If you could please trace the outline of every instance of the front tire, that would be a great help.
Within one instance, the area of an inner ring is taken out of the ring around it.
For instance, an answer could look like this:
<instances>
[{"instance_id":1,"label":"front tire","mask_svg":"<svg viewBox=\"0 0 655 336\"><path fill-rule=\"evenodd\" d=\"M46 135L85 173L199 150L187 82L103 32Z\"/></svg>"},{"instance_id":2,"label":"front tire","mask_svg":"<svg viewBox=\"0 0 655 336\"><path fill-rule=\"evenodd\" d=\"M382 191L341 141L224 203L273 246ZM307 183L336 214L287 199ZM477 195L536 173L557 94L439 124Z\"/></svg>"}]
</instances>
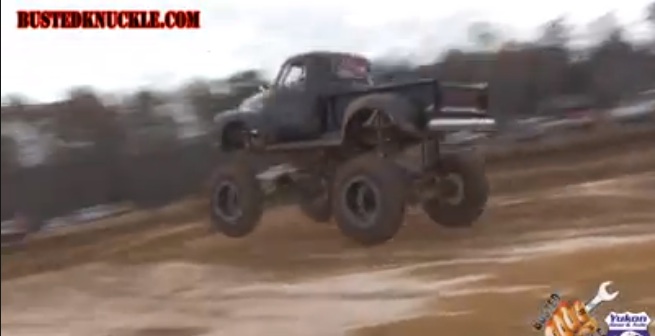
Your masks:
<instances>
[{"instance_id":1,"label":"front tire","mask_svg":"<svg viewBox=\"0 0 655 336\"><path fill-rule=\"evenodd\" d=\"M438 195L423 202L422 207L426 214L435 222L446 227L469 227L480 217L484 210L488 199L489 191L489 184L486 176L484 164L482 159L474 155L456 154L458 155L444 155L441 159L439 189Z\"/></svg>"},{"instance_id":2,"label":"front tire","mask_svg":"<svg viewBox=\"0 0 655 336\"><path fill-rule=\"evenodd\" d=\"M342 165L337 171L333 186L332 201L333 212L339 228L344 235L364 245L374 245L383 243L394 237L403 223L405 211L406 193L404 181L399 167L390 160L366 155L351 160Z\"/></svg>"},{"instance_id":3,"label":"front tire","mask_svg":"<svg viewBox=\"0 0 655 336\"><path fill-rule=\"evenodd\" d=\"M245 160L237 160L218 168L212 180L210 216L212 225L219 231L227 236L236 238L245 236L253 232L259 223L263 214L264 202L264 196L255 172Z\"/></svg>"}]
</instances>

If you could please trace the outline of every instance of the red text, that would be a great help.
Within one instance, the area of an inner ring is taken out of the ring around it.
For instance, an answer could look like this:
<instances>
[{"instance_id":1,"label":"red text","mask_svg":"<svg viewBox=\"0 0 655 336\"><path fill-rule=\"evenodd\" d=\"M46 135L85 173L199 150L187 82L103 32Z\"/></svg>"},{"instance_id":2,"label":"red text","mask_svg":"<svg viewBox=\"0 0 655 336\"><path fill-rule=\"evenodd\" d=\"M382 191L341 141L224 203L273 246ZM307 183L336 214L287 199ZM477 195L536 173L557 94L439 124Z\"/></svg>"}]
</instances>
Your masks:
<instances>
[{"instance_id":1,"label":"red text","mask_svg":"<svg viewBox=\"0 0 655 336\"><path fill-rule=\"evenodd\" d=\"M200 28L200 11L194 10L178 10L165 12L149 10L133 10L111 11L92 10L76 11L50 10L32 11L17 11L17 28L22 29L196 29Z\"/></svg>"}]
</instances>

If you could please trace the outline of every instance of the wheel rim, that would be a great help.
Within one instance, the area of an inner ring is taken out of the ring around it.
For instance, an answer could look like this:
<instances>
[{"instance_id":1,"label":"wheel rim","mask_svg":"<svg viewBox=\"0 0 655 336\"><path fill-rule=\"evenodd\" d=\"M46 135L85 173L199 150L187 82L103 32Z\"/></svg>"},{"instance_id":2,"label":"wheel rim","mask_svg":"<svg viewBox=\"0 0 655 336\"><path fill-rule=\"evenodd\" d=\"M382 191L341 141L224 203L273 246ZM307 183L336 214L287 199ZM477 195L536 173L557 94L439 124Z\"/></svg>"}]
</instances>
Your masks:
<instances>
[{"instance_id":1,"label":"wheel rim","mask_svg":"<svg viewBox=\"0 0 655 336\"><path fill-rule=\"evenodd\" d=\"M366 228L373 226L377 216L380 203L380 193L378 188L368 179L364 177L356 177L351 180L345 185L344 192L342 199L344 209L349 216L354 219L354 223L359 227Z\"/></svg>"},{"instance_id":2,"label":"wheel rim","mask_svg":"<svg viewBox=\"0 0 655 336\"><path fill-rule=\"evenodd\" d=\"M215 189L213 200L213 208L216 215L219 216L229 222L231 222L240 217L242 213L241 210L238 188L232 182L224 181Z\"/></svg>"},{"instance_id":3,"label":"wheel rim","mask_svg":"<svg viewBox=\"0 0 655 336\"><path fill-rule=\"evenodd\" d=\"M465 197L464 192L464 182L463 177L459 174L451 173L443 177L442 176L440 183L443 185L442 190L442 195L441 199L447 204L455 206L461 204L464 200Z\"/></svg>"}]
</instances>

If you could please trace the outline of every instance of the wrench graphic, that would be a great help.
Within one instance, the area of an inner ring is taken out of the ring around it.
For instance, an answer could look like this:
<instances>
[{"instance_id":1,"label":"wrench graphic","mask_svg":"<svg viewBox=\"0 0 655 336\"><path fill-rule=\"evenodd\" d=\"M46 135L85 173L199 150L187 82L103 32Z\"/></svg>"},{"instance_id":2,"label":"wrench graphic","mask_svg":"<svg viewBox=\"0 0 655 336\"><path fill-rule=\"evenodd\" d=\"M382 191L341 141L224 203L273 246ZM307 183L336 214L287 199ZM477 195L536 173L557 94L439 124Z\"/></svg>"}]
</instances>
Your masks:
<instances>
[{"instance_id":1,"label":"wrench graphic","mask_svg":"<svg viewBox=\"0 0 655 336\"><path fill-rule=\"evenodd\" d=\"M606 281L599 285L598 291L595 297L585 304L585 307L588 313L590 313L594 310L603 302L608 302L613 300L619 295L619 291L611 293L608 292L607 289L612 283L612 281Z\"/></svg>"}]
</instances>

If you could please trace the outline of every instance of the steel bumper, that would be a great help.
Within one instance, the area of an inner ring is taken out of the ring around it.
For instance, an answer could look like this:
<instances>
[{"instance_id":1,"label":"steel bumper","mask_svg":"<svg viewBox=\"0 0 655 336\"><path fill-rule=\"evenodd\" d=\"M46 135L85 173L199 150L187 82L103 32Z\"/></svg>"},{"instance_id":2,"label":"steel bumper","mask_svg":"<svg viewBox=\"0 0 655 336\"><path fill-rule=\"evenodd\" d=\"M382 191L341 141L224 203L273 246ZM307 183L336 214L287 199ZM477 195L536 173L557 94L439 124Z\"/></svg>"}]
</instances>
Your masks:
<instances>
[{"instance_id":1,"label":"steel bumper","mask_svg":"<svg viewBox=\"0 0 655 336\"><path fill-rule=\"evenodd\" d=\"M427 128L429 131L442 132L457 132L461 131L482 132L495 132L497 129L495 119L484 117L478 117L476 118L435 118L428 121Z\"/></svg>"}]
</instances>

